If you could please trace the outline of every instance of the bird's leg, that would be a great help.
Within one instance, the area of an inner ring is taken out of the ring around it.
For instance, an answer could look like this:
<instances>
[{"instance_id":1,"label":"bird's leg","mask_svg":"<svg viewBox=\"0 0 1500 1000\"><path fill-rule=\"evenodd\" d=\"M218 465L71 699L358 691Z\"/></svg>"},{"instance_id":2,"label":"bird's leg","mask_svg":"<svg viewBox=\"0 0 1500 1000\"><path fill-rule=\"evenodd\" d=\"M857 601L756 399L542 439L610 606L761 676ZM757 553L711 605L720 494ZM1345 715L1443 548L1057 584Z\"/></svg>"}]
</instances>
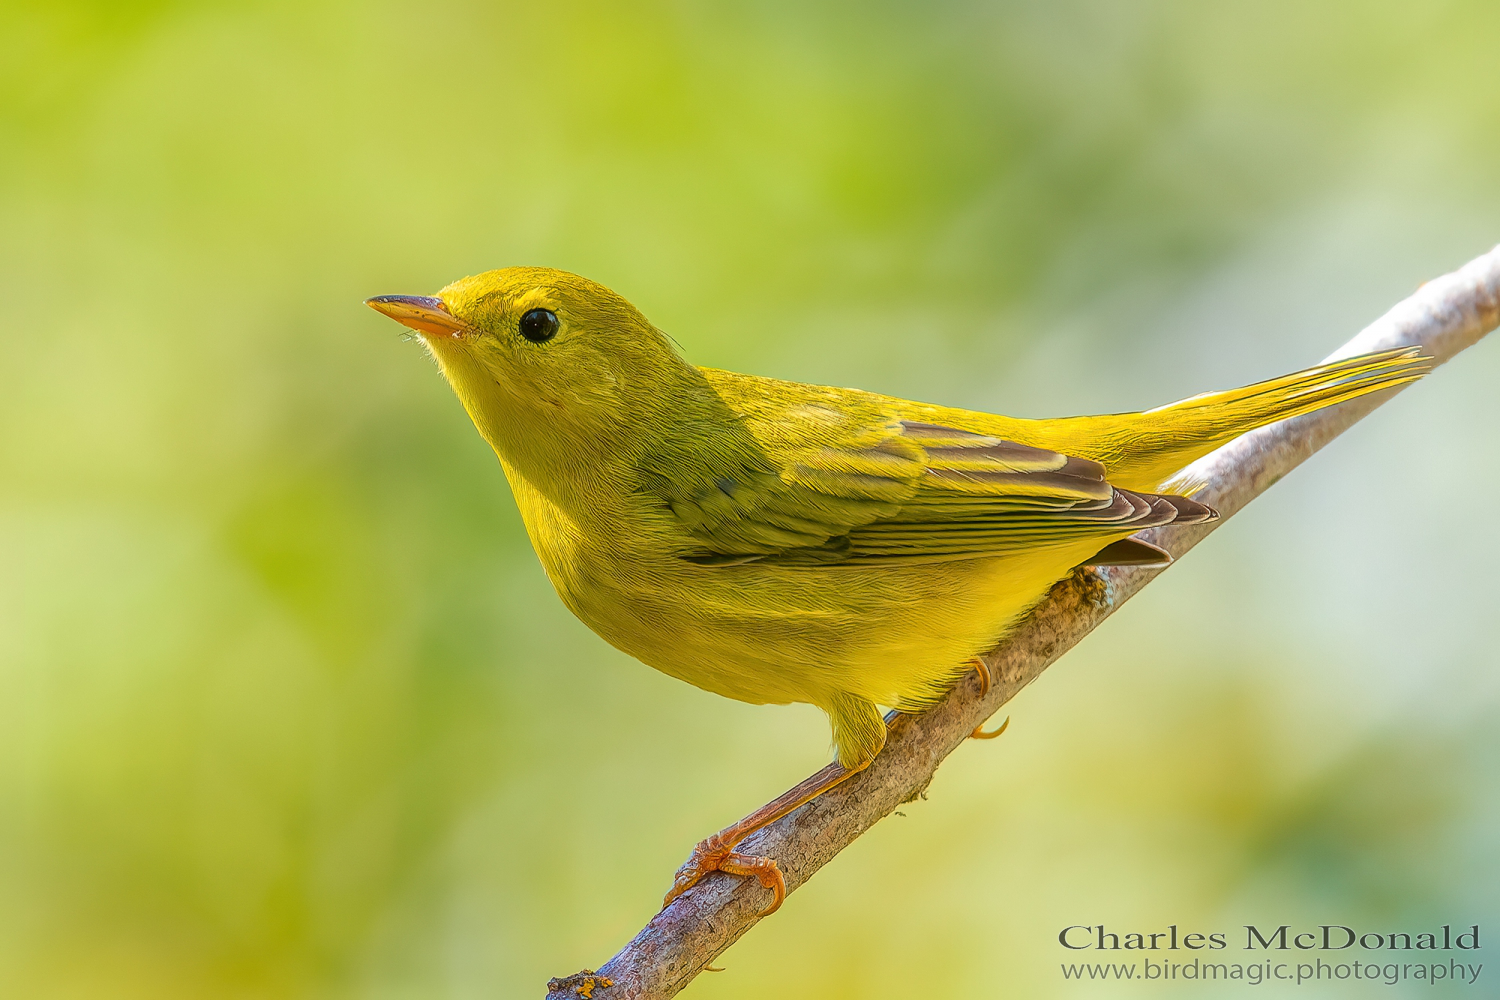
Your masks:
<instances>
[{"instance_id":1,"label":"bird's leg","mask_svg":"<svg viewBox=\"0 0 1500 1000\"><path fill-rule=\"evenodd\" d=\"M979 680L980 688L978 697L982 699L989 691L992 681L991 675L987 665L983 659L976 657L970 661ZM976 727L970 734L970 738L979 739L993 739L1002 734L1008 726L1009 717L995 730L986 732L981 725Z\"/></svg>"},{"instance_id":2,"label":"bird's leg","mask_svg":"<svg viewBox=\"0 0 1500 1000\"><path fill-rule=\"evenodd\" d=\"M779 908L786 895L785 883L774 859L734 852L734 846L750 835L781 818L845 780L864 768L848 769L834 762L734 824L700 842L694 849L687 862L676 874L673 885L664 898L663 908L711 872L722 871L730 874L753 876L765 887L773 890L774 898L770 906L761 912L760 916L767 916Z\"/></svg>"}]
</instances>

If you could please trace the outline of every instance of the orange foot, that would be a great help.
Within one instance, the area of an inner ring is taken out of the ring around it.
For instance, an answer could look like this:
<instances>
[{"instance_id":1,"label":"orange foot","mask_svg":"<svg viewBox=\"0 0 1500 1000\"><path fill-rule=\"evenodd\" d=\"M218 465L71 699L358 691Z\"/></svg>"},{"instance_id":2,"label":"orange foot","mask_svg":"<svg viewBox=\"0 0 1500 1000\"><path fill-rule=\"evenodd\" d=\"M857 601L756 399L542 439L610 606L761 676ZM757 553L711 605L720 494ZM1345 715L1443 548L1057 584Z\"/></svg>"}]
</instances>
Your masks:
<instances>
[{"instance_id":1,"label":"orange foot","mask_svg":"<svg viewBox=\"0 0 1500 1000\"><path fill-rule=\"evenodd\" d=\"M771 904L759 916L771 915L782 903L787 892L784 879L773 859L735 852L732 848L751 834L786 815L856 773L858 769L847 769L834 762L733 825L709 837L696 846L687 862L677 873L663 903L664 908L710 873L716 871L754 877L775 895Z\"/></svg>"},{"instance_id":2,"label":"orange foot","mask_svg":"<svg viewBox=\"0 0 1500 1000\"><path fill-rule=\"evenodd\" d=\"M733 851L734 842L728 838L738 831L734 826L700 842L694 849L688 860L677 872L672 886L664 898L663 908L711 872L722 871L729 874L756 877L763 887L773 890L774 895L772 903L758 915L764 917L776 911L784 900L786 893L785 881L774 859L740 853Z\"/></svg>"}]
</instances>

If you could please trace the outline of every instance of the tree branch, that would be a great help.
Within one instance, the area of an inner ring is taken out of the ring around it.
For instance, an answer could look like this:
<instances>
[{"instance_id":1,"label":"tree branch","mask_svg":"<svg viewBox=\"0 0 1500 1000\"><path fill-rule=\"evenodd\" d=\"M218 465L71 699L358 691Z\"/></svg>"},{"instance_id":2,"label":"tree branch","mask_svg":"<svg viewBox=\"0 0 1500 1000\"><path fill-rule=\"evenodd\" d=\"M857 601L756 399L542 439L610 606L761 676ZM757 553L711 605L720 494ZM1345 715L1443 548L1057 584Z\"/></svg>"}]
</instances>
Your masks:
<instances>
[{"instance_id":1,"label":"tree branch","mask_svg":"<svg viewBox=\"0 0 1500 1000\"><path fill-rule=\"evenodd\" d=\"M1111 567L1064 579L999 648L985 657L995 682L983 699L974 678L959 685L930 710L920 715L896 717L885 747L868 769L745 841L739 850L776 859L791 893L875 823L925 790L939 764L979 726L1162 570ZM602 1000L642 1000L672 997L752 926L771 895L754 880L714 874L650 920L646 927L596 974L583 973L549 982L549 1000L592 995ZM1394 395L1397 388L1249 432L1196 463L1190 471L1207 486L1195 496L1217 507L1222 519L1208 524L1143 532L1143 536L1178 557L1322 447ZM1426 284L1331 355L1330 360L1391 348L1418 346L1441 364L1500 324L1500 251L1499 247L1457 271Z\"/></svg>"}]
</instances>

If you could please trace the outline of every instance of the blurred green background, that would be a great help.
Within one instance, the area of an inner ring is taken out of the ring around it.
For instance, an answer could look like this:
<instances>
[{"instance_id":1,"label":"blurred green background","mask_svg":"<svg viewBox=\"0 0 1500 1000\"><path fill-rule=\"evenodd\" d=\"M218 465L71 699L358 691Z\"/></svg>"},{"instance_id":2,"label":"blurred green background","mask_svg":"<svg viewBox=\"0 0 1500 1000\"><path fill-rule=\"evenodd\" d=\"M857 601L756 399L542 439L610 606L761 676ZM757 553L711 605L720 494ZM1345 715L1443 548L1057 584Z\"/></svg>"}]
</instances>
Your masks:
<instances>
[{"instance_id":1,"label":"blurred green background","mask_svg":"<svg viewBox=\"0 0 1500 1000\"><path fill-rule=\"evenodd\" d=\"M463 274L523 262L580 271L625 293L701 363L1036 417L1143 407L1312 364L1404 295L1500 241L1500 5L1475 2L735 4L224 2L6 2L0 16L0 883L0 996L34 998L468 998L540 995L546 978L601 963L649 917L690 845L825 762L828 729L816 710L731 704L654 673L605 645L562 609L535 561L498 466L419 347L359 302L371 293L429 293ZM688 990L692 998L1139 995L1142 988L1064 985L1056 933L1074 922L1140 930L1325 922L1412 930L1500 919L1500 676L1494 639L1499 344L1482 344L1368 420L1218 533L1016 701L1007 737L958 751L920 801L860 840ZM1426 993L1368 986L1283 991L1295 996Z\"/></svg>"}]
</instances>

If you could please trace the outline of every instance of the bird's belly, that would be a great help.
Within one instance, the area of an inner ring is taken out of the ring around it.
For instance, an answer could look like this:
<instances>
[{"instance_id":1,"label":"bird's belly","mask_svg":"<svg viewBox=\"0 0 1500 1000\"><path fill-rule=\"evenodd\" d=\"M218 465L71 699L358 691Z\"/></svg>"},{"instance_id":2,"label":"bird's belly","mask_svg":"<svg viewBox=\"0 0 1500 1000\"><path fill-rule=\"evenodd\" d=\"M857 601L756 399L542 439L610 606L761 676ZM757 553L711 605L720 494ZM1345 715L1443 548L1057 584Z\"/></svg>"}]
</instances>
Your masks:
<instances>
[{"instance_id":1,"label":"bird's belly","mask_svg":"<svg viewBox=\"0 0 1500 1000\"><path fill-rule=\"evenodd\" d=\"M729 567L701 567L672 558L626 557L613 553L552 577L561 597L575 614L611 644L664 672L715 693L751 703L804 702L826 706L836 692L852 693L891 707L916 708L936 698L965 671L964 661L987 649L1059 579L1098 546L1093 541L1082 548L1059 547L998 557L902 567L874 564L825 567L784 567L753 563Z\"/></svg>"}]
</instances>

